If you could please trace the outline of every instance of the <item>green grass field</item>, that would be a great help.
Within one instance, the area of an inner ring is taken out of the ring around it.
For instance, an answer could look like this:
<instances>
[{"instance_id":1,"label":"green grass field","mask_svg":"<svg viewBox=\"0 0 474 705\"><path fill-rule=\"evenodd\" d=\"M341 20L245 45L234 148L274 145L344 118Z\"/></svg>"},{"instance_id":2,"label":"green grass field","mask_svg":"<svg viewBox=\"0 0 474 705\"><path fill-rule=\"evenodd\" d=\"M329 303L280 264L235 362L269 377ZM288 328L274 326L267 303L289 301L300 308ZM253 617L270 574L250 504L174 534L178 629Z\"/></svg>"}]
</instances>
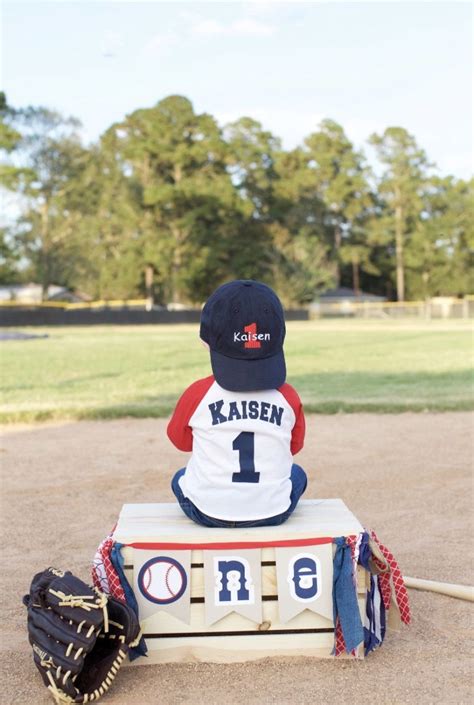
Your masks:
<instances>
[{"instance_id":1,"label":"green grass field","mask_svg":"<svg viewBox=\"0 0 474 705\"><path fill-rule=\"evenodd\" d=\"M94 327L72 327L30 329L32 333L50 334L47 339L0 342L2 399L0 422L18 422L53 419L63 419L165 416L170 413L180 393L193 381L210 373L208 353L198 342L198 326L178 326ZM468 322L314 321L288 324L286 351L289 382L297 388L308 412L326 413L363 411L396 412L407 410L464 410L474 408L472 380L472 331Z\"/></svg>"}]
</instances>

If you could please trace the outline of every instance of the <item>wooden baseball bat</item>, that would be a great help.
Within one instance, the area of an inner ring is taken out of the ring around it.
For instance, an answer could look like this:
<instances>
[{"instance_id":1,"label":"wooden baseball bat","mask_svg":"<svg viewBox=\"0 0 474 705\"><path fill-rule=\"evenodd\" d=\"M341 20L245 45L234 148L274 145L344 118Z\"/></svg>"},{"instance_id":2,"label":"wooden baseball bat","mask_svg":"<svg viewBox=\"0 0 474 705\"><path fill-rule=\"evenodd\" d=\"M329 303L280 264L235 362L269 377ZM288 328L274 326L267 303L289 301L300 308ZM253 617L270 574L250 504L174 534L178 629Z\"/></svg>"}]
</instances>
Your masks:
<instances>
[{"instance_id":1,"label":"wooden baseball bat","mask_svg":"<svg viewBox=\"0 0 474 705\"><path fill-rule=\"evenodd\" d=\"M404 577L405 587L425 591L430 591L469 601L474 601L474 587L421 579L405 576Z\"/></svg>"}]
</instances>

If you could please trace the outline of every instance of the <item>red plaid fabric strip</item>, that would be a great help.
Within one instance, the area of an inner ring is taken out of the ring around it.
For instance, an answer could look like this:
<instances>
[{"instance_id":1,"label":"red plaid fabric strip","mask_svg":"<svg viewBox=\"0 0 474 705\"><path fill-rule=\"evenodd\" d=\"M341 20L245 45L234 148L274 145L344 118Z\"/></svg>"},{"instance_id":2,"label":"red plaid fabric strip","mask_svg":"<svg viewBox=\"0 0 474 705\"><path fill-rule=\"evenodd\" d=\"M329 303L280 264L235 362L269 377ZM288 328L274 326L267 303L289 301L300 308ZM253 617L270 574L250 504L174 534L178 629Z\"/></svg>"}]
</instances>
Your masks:
<instances>
[{"instance_id":1,"label":"red plaid fabric strip","mask_svg":"<svg viewBox=\"0 0 474 705\"><path fill-rule=\"evenodd\" d=\"M390 573L381 573L379 576L379 583L385 607L389 610L391 597L392 583L395 593L395 598L399 608L402 622L406 624L410 624L411 618L408 594L404 582L399 566L393 555L378 539L374 531L371 531L371 537L378 545L383 555L387 561L390 567ZM375 562L379 567L384 568L376 558Z\"/></svg>"},{"instance_id":2,"label":"red plaid fabric strip","mask_svg":"<svg viewBox=\"0 0 474 705\"><path fill-rule=\"evenodd\" d=\"M125 594L117 574L110 559L110 553L114 542L110 534L102 541L97 550L92 570L92 574L94 585L111 596L122 601L126 602Z\"/></svg>"},{"instance_id":3,"label":"red plaid fabric strip","mask_svg":"<svg viewBox=\"0 0 474 705\"><path fill-rule=\"evenodd\" d=\"M334 652L336 657L346 652L345 643L339 618L338 616L336 621L337 621L335 633L335 650ZM350 655L354 657L356 656L356 651L355 649L351 651Z\"/></svg>"},{"instance_id":4,"label":"red plaid fabric strip","mask_svg":"<svg viewBox=\"0 0 474 705\"><path fill-rule=\"evenodd\" d=\"M336 618L335 635L335 655L336 657L340 655L345 652L345 643L340 622L339 617Z\"/></svg>"},{"instance_id":5,"label":"red plaid fabric strip","mask_svg":"<svg viewBox=\"0 0 474 705\"><path fill-rule=\"evenodd\" d=\"M379 570L384 571L377 576L378 580L379 587L384 605L385 609L388 610L390 609L392 588L391 583L391 571L387 571L386 565L374 556L373 561Z\"/></svg>"}]
</instances>

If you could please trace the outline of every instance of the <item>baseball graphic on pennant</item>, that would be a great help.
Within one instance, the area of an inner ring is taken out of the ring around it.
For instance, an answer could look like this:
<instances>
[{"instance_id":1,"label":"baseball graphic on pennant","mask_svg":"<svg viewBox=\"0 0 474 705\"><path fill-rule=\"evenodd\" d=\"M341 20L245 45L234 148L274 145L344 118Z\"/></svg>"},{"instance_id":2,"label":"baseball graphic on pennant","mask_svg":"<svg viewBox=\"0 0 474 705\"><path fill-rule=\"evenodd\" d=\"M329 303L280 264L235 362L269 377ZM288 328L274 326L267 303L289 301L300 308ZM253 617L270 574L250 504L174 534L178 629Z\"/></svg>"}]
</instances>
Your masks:
<instances>
[{"instance_id":1,"label":"baseball graphic on pennant","mask_svg":"<svg viewBox=\"0 0 474 705\"><path fill-rule=\"evenodd\" d=\"M184 567L174 558L167 556L157 556L146 562L141 568L139 573L137 582L141 593L148 600L154 603L163 605L175 602L181 598L186 591L187 583L187 576Z\"/></svg>"}]
</instances>

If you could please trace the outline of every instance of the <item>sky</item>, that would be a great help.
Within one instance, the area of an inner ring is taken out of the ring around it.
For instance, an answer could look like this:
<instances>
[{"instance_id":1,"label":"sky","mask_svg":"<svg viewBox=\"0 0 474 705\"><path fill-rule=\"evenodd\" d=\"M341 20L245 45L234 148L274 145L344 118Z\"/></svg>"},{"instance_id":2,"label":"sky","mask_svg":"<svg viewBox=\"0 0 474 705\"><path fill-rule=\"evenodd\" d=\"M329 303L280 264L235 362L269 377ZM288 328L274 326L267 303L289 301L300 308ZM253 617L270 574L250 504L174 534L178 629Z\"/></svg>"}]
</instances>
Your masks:
<instances>
[{"instance_id":1,"label":"sky","mask_svg":"<svg viewBox=\"0 0 474 705\"><path fill-rule=\"evenodd\" d=\"M138 108L149 107L172 93L189 97L196 111L212 113L221 125L247 114L261 121L265 128L282 138L285 148L295 147L327 117L339 122L357 147L363 147L371 160L371 151L364 143L369 135L394 125L407 127L442 173L468 179L473 172L472 101L472 5L468 2L387 2L380 0L369 2L199 2L174 2L66 1L3 1L1 85L11 106L44 105L81 119L85 141L93 141L112 124Z\"/></svg>"}]
</instances>

